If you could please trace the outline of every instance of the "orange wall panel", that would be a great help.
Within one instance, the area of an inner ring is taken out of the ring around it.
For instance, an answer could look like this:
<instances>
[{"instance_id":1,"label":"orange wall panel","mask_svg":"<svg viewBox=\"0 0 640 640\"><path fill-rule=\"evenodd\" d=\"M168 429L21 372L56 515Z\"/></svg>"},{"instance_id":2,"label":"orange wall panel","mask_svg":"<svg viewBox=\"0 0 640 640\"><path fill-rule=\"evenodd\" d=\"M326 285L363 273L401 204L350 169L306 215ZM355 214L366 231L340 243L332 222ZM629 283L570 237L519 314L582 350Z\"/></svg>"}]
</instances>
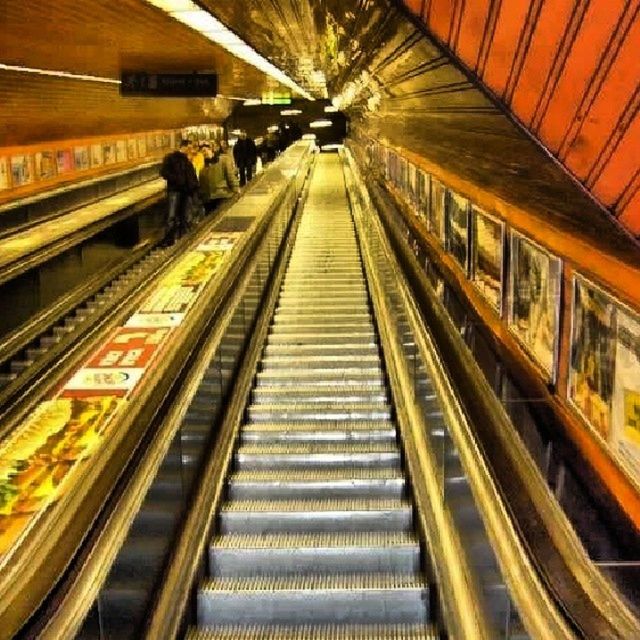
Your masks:
<instances>
[{"instance_id":1,"label":"orange wall panel","mask_svg":"<svg viewBox=\"0 0 640 640\"><path fill-rule=\"evenodd\" d=\"M640 189L637 189L632 199L630 200L628 205L620 217L620 221L633 233L640 236Z\"/></svg>"},{"instance_id":2,"label":"orange wall panel","mask_svg":"<svg viewBox=\"0 0 640 640\"><path fill-rule=\"evenodd\" d=\"M605 77L591 107L580 120L580 125L572 136L572 140L563 158L579 179L586 180L591 170L603 153L612 152L607 147L608 140L613 145L619 138L618 122L624 121L626 115L638 107L638 101L634 94L640 85L640 22L635 22L613 62L610 71ZM638 158L631 154L626 158L626 165L623 169L625 175L637 167Z\"/></svg>"},{"instance_id":3,"label":"orange wall panel","mask_svg":"<svg viewBox=\"0 0 640 640\"><path fill-rule=\"evenodd\" d=\"M562 73L538 130L540 138L552 151L557 152L575 117L582 98L594 78L598 64L613 30L624 8L625 0L608 0L604 2L595 2L590 5L565 64Z\"/></svg>"},{"instance_id":4,"label":"orange wall panel","mask_svg":"<svg viewBox=\"0 0 640 640\"><path fill-rule=\"evenodd\" d=\"M456 51L461 59L469 68L473 69L477 68L479 52L483 42L484 36L485 24L488 18L491 0L478 0L471 3L468 2L464 3L459 36L457 43Z\"/></svg>"},{"instance_id":5,"label":"orange wall panel","mask_svg":"<svg viewBox=\"0 0 640 640\"><path fill-rule=\"evenodd\" d=\"M543 4L515 90L511 105L523 123L527 125L531 122L539 99L545 89L546 81L556 57L562 38L575 6L575 0L548 0Z\"/></svg>"},{"instance_id":6,"label":"orange wall panel","mask_svg":"<svg viewBox=\"0 0 640 640\"><path fill-rule=\"evenodd\" d=\"M493 35L486 66L483 74L483 78L487 85L498 95L502 95L507 85L516 52L530 4L530 0L511 0L503 2L500 11Z\"/></svg>"},{"instance_id":7,"label":"orange wall panel","mask_svg":"<svg viewBox=\"0 0 640 640\"><path fill-rule=\"evenodd\" d=\"M456 0L430 0L427 18L430 29L439 37L442 42L448 43L450 34L452 16L455 10Z\"/></svg>"}]
</instances>

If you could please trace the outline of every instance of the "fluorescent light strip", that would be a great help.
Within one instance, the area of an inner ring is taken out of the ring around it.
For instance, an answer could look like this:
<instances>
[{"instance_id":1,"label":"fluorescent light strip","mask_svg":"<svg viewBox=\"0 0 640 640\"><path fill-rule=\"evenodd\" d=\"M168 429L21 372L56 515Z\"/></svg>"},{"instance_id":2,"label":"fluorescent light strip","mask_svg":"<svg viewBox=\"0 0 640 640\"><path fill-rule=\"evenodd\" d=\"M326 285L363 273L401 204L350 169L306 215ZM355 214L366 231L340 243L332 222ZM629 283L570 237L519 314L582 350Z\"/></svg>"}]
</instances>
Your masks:
<instances>
[{"instance_id":1,"label":"fluorescent light strip","mask_svg":"<svg viewBox=\"0 0 640 640\"><path fill-rule=\"evenodd\" d=\"M46 76L57 77L108 84L121 84L121 81L116 79L89 75L79 74L63 71L41 69L0 63L0 70L28 73Z\"/></svg>"},{"instance_id":2,"label":"fluorescent light strip","mask_svg":"<svg viewBox=\"0 0 640 640\"><path fill-rule=\"evenodd\" d=\"M178 21L199 32L208 39L214 42L228 51L233 55L250 64L310 100L314 100L313 96L282 71L257 52L209 12L202 9L192 0L145 0L150 4L162 10Z\"/></svg>"}]
</instances>

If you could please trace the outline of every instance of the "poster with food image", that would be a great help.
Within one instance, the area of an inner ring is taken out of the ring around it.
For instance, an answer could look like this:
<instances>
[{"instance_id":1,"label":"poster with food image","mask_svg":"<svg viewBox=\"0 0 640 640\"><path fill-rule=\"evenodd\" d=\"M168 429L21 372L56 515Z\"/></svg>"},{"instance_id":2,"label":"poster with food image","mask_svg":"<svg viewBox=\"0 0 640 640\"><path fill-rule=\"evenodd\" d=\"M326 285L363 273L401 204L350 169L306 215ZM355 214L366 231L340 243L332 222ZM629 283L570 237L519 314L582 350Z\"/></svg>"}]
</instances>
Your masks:
<instances>
[{"instance_id":1,"label":"poster with food image","mask_svg":"<svg viewBox=\"0 0 640 640\"><path fill-rule=\"evenodd\" d=\"M113 397L83 398L57 398L41 403L28 418L0 447L0 557L12 548L38 514L62 494L66 480L79 462L90 455L108 432L114 417L123 405L123 401Z\"/></svg>"},{"instance_id":2,"label":"poster with food image","mask_svg":"<svg viewBox=\"0 0 640 640\"><path fill-rule=\"evenodd\" d=\"M469 212L469 201L465 198L449 190L449 196L446 204L447 218L447 248L465 272L465 274L468 268L468 234Z\"/></svg>"},{"instance_id":3,"label":"poster with food image","mask_svg":"<svg viewBox=\"0 0 640 640\"><path fill-rule=\"evenodd\" d=\"M502 306L504 241L505 227L504 223L490 216L480 208L472 206L472 224L473 228L472 239L473 246L471 259L472 259L471 277L476 287L480 290L484 297L496 310L500 315Z\"/></svg>"},{"instance_id":4,"label":"poster with food image","mask_svg":"<svg viewBox=\"0 0 640 640\"><path fill-rule=\"evenodd\" d=\"M615 371L616 345L616 310L614 302L609 296L580 277L574 277L573 309L569 387L570 398L584 417L603 437L608 438L611 431L611 409Z\"/></svg>"},{"instance_id":5,"label":"poster with food image","mask_svg":"<svg viewBox=\"0 0 640 640\"><path fill-rule=\"evenodd\" d=\"M60 175L73 171L74 169L73 155L71 149L62 149L56 151L56 163L57 173Z\"/></svg>"},{"instance_id":6,"label":"poster with food image","mask_svg":"<svg viewBox=\"0 0 640 640\"><path fill-rule=\"evenodd\" d=\"M431 186L429 216L429 228L432 234L442 243L444 243L445 235L445 210L447 190L443 183L432 176L430 182Z\"/></svg>"},{"instance_id":7,"label":"poster with food image","mask_svg":"<svg viewBox=\"0 0 640 640\"><path fill-rule=\"evenodd\" d=\"M33 157L25 154L26 155L17 155L11 157L11 178L13 188L26 185L32 183L34 178L33 163Z\"/></svg>"},{"instance_id":8,"label":"poster with food image","mask_svg":"<svg viewBox=\"0 0 640 640\"><path fill-rule=\"evenodd\" d=\"M11 183L9 169L9 161L7 157L0 157L0 190L10 189Z\"/></svg>"},{"instance_id":9,"label":"poster with food image","mask_svg":"<svg viewBox=\"0 0 640 640\"><path fill-rule=\"evenodd\" d=\"M45 151L37 152L34 157L35 171L36 180L47 180L56 176L56 161L53 151Z\"/></svg>"},{"instance_id":10,"label":"poster with food image","mask_svg":"<svg viewBox=\"0 0 640 640\"><path fill-rule=\"evenodd\" d=\"M511 240L509 310L509 326L551 381L555 380L555 370L557 346L559 331L559 311L561 287L561 261L518 233L512 232Z\"/></svg>"},{"instance_id":11,"label":"poster with food image","mask_svg":"<svg viewBox=\"0 0 640 640\"><path fill-rule=\"evenodd\" d=\"M616 340L615 371L612 405L612 445L622 458L636 474L640 467L640 317L625 308L618 306L616 313L617 336Z\"/></svg>"},{"instance_id":12,"label":"poster with food image","mask_svg":"<svg viewBox=\"0 0 640 640\"><path fill-rule=\"evenodd\" d=\"M136 159L138 154L137 146L137 142L135 138L129 138L127 141L127 157L129 161Z\"/></svg>"},{"instance_id":13,"label":"poster with food image","mask_svg":"<svg viewBox=\"0 0 640 640\"><path fill-rule=\"evenodd\" d=\"M122 163L126 162L128 158L127 153L127 144L125 140L118 140L116 143L116 158L118 163Z\"/></svg>"},{"instance_id":14,"label":"poster with food image","mask_svg":"<svg viewBox=\"0 0 640 640\"><path fill-rule=\"evenodd\" d=\"M117 160L116 144L112 142L108 142L103 144L103 161L104 165L108 165L115 164Z\"/></svg>"},{"instance_id":15,"label":"poster with food image","mask_svg":"<svg viewBox=\"0 0 640 640\"><path fill-rule=\"evenodd\" d=\"M147 156L147 151L146 140L145 136L141 136L137 138L137 143L138 157L142 159Z\"/></svg>"},{"instance_id":16,"label":"poster with food image","mask_svg":"<svg viewBox=\"0 0 640 640\"><path fill-rule=\"evenodd\" d=\"M91 167L93 168L102 166L103 162L103 149L101 144L95 144L91 146Z\"/></svg>"},{"instance_id":17,"label":"poster with food image","mask_svg":"<svg viewBox=\"0 0 640 640\"><path fill-rule=\"evenodd\" d=\"M80 146L78 147L74 147L74 157L75 167L77 171L81 171L86 170L90 168L90 159L89 148L85 146Z\"/></svg>"}]
</instances>

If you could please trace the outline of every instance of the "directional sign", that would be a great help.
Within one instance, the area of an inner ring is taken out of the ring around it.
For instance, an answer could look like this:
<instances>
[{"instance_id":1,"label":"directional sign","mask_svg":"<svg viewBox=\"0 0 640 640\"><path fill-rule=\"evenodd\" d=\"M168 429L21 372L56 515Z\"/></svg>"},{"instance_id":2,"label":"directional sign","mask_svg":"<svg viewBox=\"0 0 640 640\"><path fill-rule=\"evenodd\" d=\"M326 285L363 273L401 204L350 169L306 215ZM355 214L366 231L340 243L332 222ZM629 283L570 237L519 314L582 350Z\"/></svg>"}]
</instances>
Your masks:
<instances>
[{"instance_id":1,"label":"directional sign","mask_svg":"<svg viewBox=\"0 0 640 640\"><path fill-rule=\"evenodd\" d=\"M181 74L177 73L159 74L151 74L143 72L121 72L120 95L127 96L172 97L216 97L218 89L218 79L217 74L207 73L199 73Z\"/></svg>"}]
</instances>

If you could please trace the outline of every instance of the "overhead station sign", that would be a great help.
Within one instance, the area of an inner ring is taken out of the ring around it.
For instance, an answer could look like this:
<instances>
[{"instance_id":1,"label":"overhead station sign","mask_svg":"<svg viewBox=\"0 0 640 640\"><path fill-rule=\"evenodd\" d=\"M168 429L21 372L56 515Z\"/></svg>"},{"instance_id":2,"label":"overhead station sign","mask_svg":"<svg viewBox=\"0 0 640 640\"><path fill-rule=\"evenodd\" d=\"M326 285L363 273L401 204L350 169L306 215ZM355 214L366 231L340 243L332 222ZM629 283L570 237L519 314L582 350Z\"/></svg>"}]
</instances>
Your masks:
<instances>
[{"instance_id":1,"label":"overhead station sign","mask_svg":"<svg viewBox=\"0 0 640 640\"><path fill-rule=\"evenodd\" d=\"M150 73L133 71L122 71L121 76L120 92L122 96L153 97L216 97L218 92L218 75L211 73Z\"/></svg>"}]
</instances>

